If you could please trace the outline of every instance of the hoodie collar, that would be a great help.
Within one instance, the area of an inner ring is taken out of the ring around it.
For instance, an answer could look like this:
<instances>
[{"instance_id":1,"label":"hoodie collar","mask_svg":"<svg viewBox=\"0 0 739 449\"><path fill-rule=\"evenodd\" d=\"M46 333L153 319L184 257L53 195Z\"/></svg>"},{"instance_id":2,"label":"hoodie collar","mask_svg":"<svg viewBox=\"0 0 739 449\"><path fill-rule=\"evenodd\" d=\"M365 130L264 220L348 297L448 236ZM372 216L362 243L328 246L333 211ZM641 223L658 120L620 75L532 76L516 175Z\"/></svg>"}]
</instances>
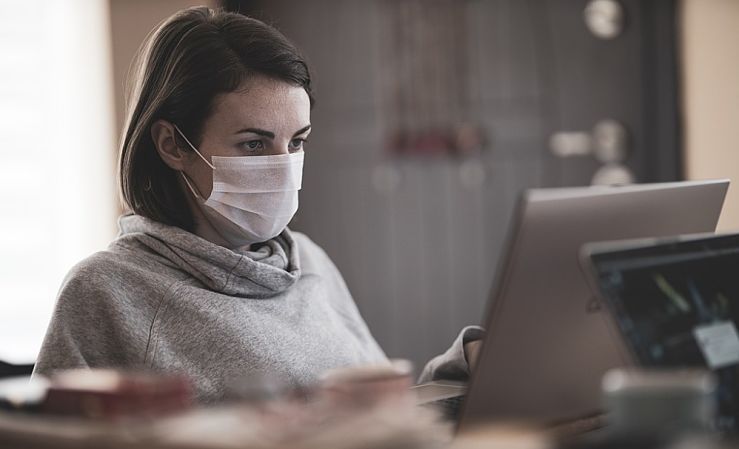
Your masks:
<instances>
[{"instance_id":1,"label":"hoodie collar","mask_svg":"<svg viewBox=\"0 0 739 449\"><path fill-rule=\"evenodd\" d=\"M139 215L124 215L119 218L120 233L116 241L124 244L136 242L168 260L179 268L202 282L208 289L229 295L246 297L265 298L271 297L290 288L300 278L300 265L295 241L287 228L278 236L264 243L253 251L232 250L215 244L178 227L166 225Z\"/></svg>"}]
</instances>

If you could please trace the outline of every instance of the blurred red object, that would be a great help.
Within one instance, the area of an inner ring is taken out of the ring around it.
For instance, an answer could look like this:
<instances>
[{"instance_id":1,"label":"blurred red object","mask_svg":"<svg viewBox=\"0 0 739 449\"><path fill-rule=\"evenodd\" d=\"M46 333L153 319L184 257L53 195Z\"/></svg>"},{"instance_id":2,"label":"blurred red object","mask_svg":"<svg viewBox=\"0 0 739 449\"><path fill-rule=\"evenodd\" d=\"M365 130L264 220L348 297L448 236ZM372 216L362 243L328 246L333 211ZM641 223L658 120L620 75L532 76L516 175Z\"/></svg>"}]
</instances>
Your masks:
<instances>
[{"instance_id":1,"label":"blurred red object","mask_svg":"<svg viewBox=\"0 0 739 449\"><path fill-rule=\"evenodd\" d=\"M485 146L485 139L483 131L479 126L469 123L464 123L454 126L447 126L431 128L420 130L398 129L390 134L386 146L388 152L400 156L419 156L423 157L450 156L474 156L479 154Z\"/></svg>"},{"instance_id":2,"label":"blurred red object","mask_svg":"<svg viewBox=\"0 0 739 449\"><path fill-rule=\"evenodd\" d=\"M156 374L123 372L112 370L70 370L60 372L52 376L46 397L41 406L41 411L46 413L100 419L137 418L159 416L184 411L192 406L192 391L190 383L184 376Z\"/></svg>"}]
</instances>

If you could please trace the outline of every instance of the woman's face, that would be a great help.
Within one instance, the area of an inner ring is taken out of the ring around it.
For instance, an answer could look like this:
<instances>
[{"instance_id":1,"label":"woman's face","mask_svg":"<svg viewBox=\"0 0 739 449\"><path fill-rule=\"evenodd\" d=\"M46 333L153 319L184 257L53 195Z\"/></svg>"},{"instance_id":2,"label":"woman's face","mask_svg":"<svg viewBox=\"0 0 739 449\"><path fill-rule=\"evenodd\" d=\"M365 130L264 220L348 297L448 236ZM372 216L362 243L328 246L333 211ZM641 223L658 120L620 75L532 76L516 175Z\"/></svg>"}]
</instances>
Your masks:
<instances>
[{"instance_id":1,"label":"woman's face","mask_svg":"<svg viewBox=\"0 0 739 449\"><path fill-rule=\"evenodd\" d=\"M303 144L310 132L310 101L307 93L303 88L262 76L256 76L243 83L237 91L218 95L214 100L211 114L204 123L201 143L197 149L209 162L213 156L255 156L284 154L303 151ZM212 169L192 150L184 168L185 173L194 183L196 188L204 198L208 198L212 189ZM184 134L188 136L188 130L183 129Z\"/></svg>"}]
</instances>

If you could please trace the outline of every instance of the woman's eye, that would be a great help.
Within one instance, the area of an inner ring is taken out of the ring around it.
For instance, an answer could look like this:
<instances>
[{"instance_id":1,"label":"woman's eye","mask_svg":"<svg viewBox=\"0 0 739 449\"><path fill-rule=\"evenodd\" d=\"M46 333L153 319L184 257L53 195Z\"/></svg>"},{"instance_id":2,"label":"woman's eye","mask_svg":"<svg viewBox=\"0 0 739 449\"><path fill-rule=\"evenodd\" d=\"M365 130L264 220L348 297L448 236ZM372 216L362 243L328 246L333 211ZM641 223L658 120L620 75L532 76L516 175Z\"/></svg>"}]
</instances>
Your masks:
<instances>
[{"instance_id":1,"label":"woman's eye","mask_svg":"<svg viewBox=\"0 0 739 449\"><path fill-rule=\"evenodd\" d=\"M241 144L244 149L251 152L256 151L262 150L264 147L263 141L259 140L251 140L253 141L248 141Z\"/></svg>"},{"instance_id":2,"label":"woman's eye","mask_svg":"<svg viewBox=\"0 0 739 449\"><path fill-rule=\"evenodd\" d=\"M300 138L298 139L293 139L290 143L290 148L294 150L298 150L302 149L303 146L306 141L305 139Z\"/></svg>"}]
</instances>

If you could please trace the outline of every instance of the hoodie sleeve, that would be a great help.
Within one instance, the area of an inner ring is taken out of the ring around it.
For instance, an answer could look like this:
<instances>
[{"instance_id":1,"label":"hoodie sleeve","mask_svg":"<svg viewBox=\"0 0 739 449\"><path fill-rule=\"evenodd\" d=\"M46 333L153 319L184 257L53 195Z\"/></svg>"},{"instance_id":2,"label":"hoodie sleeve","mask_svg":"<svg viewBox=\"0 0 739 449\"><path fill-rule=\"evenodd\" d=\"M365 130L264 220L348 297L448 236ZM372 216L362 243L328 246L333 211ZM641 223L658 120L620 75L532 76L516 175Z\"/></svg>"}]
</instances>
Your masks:
<instances>
[{"instance_id":1,"label":"hoodie sleeve","mask_svg":"<svg viewBox=\"0 0 739 449\"><path fill-rule=\"evenodd\" d=\"M448 350L444 353L431 359L426 365L418 379L418 383L439 380L462 381L467 381L470 373L469 366L464 353L464 344L468 342L482 339L484 335L484 329L478 326L467 326L461 331Z\"/></svg>"}]
</instances>

